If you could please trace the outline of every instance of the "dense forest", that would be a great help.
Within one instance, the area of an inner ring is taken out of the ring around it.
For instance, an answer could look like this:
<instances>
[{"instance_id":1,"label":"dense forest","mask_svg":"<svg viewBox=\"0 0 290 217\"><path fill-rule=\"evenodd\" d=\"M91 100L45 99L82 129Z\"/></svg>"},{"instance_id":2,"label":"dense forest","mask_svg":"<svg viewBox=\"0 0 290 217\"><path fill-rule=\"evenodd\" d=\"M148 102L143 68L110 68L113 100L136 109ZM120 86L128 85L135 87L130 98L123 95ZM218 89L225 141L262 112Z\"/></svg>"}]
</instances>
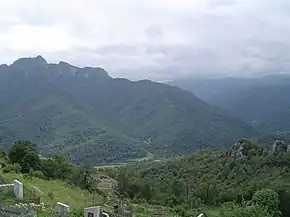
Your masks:
<instances>
[{"instance_id":1,"label":"dense forest","mask_svg":"<svg viewBox=\"0 0 290 217\"><path fill-rule=\"evenodd\" d=\"M280 210L283 216L289 216L290 212L290 193L289 189L290 185L290 152L288 152L286 143L277 140L272 147L261 146L249 140L243 139L234 144L231 149L212 152L201 152L188 157L161 162L142 162L131 166L119 168L117 174L111 171L111 175L115 175L119 182L117 189L119 193L136 201L146 201L151 204L155 204L173 207L178 207L179 211L185 216L190 216L190 209L196 208L204 205L212 207L226 207L236 206L237 209L245 210L246 202L252 201L257 192L261 192L277 195L278 200L277 209L273 208L272 212ZM248 215L239 213L227 216L263 216L263 214L253 213ZM265 216L275 216L266 214ZM226 205L229 203L233 205Z\"/></svg>"},{"instance_id":2,"label":"dense forest","mask_svg":"<svg viewBox=\"0 0 290 217\"><path fill-rule=\"evenodd\" d=\"M62 62L58 64L48 64L44 58L40 56L33 58L22 58L9 65L2 65L0 69L0 146L7 148L15 141L24 139L37 143L40 153L45 156L59 152L63 153L71 162L88 162L100 164L126 161L127 159L146 157L148 152L153 153L156 158L170 157L178 155L189 154L197 150L206 148L211 149L230 146L233 141L244 136L252 137L258 134L252 127L237 119L230 116L225 112L204 102L191 93L171 86L146 80L133 82L126 79L112 78L104 69L87 67L81 68Z\"/></svg>"}]
</instances>

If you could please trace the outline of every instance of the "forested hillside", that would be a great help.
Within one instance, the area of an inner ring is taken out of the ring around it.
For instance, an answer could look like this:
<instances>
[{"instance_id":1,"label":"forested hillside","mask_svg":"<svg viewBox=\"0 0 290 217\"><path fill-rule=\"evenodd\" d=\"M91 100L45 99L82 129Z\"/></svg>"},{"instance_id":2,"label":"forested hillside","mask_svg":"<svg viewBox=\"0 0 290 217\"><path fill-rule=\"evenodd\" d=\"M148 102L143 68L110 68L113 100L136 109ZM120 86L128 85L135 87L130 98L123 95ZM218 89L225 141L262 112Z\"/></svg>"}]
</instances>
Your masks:
<instances>
[{"instance_id":1,"label":"forested hillside","mask_svg":"<svg viewBox=\"0 0 290 217\"><path fill-rule=\"evenodd\" d=\"M190 153L201 148L216 148L229 146L234 140L244 136L251 136L256 134L254 129L241 121L231 117L225 112L209 105L197 98L193 94L174 87L146 80L134 82L125 79L111 78L104 69L87 67L79 68L63 62L56 64L49 64L40 56L34 58L21 58L9 66L3 64L0 68L0 146L8 147L15 141L19 139L29 140L37 144L43 155L59 152L63 153L71 160L76 162L83 161L98 163L117 162L132 158L145 157L150 151L157 157L165 157Z\"/></svg>"},{"instance_id":2,"label":"forested hillside","mask_svg":"<svg viewBox=\"0 0 290 217\"><path fill-rule=\"evenodd\" d=\"M201 207L206 205L220 209L225 203L232 202L243 206L244 201L250 201L254 196L255 192L264 189L270 189L279 195L279 208L282 212L283 216L289 216L290 211L289 207L290 196L289 185L290 175L289 165L290 159L290 153L287 149L287 144L282 141L275 142L273 146L259 145L248 140L243 139L234 144L232 148L228 150L222 150L214 152L201 152L186 158L180 158L164 162L144 162L131 166L119 169L117 177L120 182L117 189L121 194L139 201L145 200L149 203L182 208L185 213L191 209ZM233 209L229 216L263 216L263 214L242 215L234 214ZM269 216L277 216L272 214Z\"/></svg>"},{"instance_id":3,"label":"forested hillside","mask_svg":"<svg viewBox=\"0 0 290 217\"><path fill-rule=\"evenodd\" d=\"M266 133L285 132L289 131L290 101L288 94L290 90L290 75L273 75L256 78L234 78L212 79L194 79L171 81L170 84L184 89L190 91L208 103L219 107L227 111L232 115L245 121L260 130Z\"/></svg>"}]
</instances>

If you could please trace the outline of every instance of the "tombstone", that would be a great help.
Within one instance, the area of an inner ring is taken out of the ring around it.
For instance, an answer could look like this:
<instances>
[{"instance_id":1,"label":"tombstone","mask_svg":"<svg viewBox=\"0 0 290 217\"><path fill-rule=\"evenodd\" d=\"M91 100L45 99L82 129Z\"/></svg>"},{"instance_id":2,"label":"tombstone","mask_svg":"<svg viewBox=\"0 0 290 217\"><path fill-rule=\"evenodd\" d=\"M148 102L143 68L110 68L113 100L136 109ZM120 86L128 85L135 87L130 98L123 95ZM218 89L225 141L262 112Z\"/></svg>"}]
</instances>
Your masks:
<instances>
[{"instance_id":1,"label":"tombstone","mask_svg":"<svg viewBox=\"0 0 290 217\"><path fill-rule=\"evenodd\" d=\"M15 189L13 189L15 197L17 198L15 199L22 200L23 200L23 184L17 180L14 180L13 183L13 188Z\"/></svg>"},{"instance_id":2,"label":"tombstone","mask_svg":"<svg viewBox=\"0 0 290 217\"><path fill-rule=\"evenodd\" d=\"M96 206L94 207L85 208L84 211L84 217L102 217L101 213L102 213L101 207L99 206Z\"/></svg>"},{"instance_id":3,"label":"tombstone","mask_svg":"<svg viewBox=\"0 0 290 217\"><path fill-rule=\"evenodd\" d=\"M102 217L110 217L108 213L104 212L102 212Z\"/></svg>"},{"instance_id":4,"label":"tombstone","mask_svg":"<svg viewBox=\"0 0 290 217\"><path fill-rule=\"evenodd\" d=\"M69 206L65 204L58 202L57 201L56 207L57 215L60 216L68 216L69 210Z\"/></svg>"},{"instance_id":5,"label":"tombstone","mask_svg":"<svg viewBox=\"0 0 290 217\"><path fill-rule=\"evenodd\" d=\"M198 217L205 217L205 216L202 212L199 216L198 214Z\"/></svg>"}]
</instances>

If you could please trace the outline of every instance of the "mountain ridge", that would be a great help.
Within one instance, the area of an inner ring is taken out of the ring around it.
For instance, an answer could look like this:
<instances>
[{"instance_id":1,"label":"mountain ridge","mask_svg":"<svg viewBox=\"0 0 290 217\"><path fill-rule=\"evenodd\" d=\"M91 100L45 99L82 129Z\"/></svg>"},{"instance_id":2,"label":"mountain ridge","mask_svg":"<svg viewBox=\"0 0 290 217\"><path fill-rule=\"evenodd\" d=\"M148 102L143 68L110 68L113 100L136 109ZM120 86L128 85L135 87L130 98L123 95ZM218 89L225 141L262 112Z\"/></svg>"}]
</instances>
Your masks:
<instances>
[{"instance_id":1,"label":"mountain ridge","mask_svg":"<svg viewBox=\"0 0 290 217\"><path fill-rule=\"evenodd\" d=\"M290 90L290 75L281 75L270 75L262 77L250 79L230 78L216 79L182 80L171 82L168 84L179 87L185 90L190 91L208 103L216 106L227 111L232 115L256 127L257 129L266 133L279 133L287 131L290 126L287 119L290 114L290 101L287 94Z\"/></svg>"},{"instance_id":2,"label":"mountain ridge","mask_svg":"<svg viewBox=\"0 0 290 217\"><path fill-rule=\"evenodd\" d=\"M34 58L23 58L0 70L0 134L0 145L8 147L15 139L28 139L38 144L42 154L51 154L57 151L64 153L73 161L87 161L97 163L106 163L122 161L130 158L145 157L150 151L157 157L166 157L194 152L202 147L213 148L230 145L232 141L241 137L255 135L256 131L251 127L237 119L229 116L222 110L210 106L189 92L167 85L147 80L135 81L110 77L107 71L101 68L86 67L82 68L76 67L64 62L49 65L43 57L38 56Z\"/></svg>"}]
</instances>

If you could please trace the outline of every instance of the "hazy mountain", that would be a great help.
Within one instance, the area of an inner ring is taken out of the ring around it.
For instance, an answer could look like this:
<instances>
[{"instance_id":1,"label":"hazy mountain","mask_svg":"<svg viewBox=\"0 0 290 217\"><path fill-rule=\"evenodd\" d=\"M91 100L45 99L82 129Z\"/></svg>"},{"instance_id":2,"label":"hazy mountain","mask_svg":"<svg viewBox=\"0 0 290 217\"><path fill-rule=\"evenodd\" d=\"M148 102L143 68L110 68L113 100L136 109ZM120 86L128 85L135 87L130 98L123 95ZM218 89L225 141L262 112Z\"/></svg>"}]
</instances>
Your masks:
<instances>
[{"instance_id":1,"label":"hazy mountain","mask_svg":"<svg viewBox=\"0 0 290 217\"><path fill-rule=\"evenodd\" d=\"M65 154L73 161L110 162L120 161L132 158L146 156L148 151L159 157L165 157L177 154L187 154L201 147L207 146L213 148L230 145L233 140L245 136L251 136L257 132L241 121L229 116L223 111L209 105L199 99L189 92L168 85L152 82L147 80L134 82L124 79L113 79L103 68L79 68L63 62L56 64L49 64L39 55L35 58L21 58L9 66L3 64L0 69L0 142L1 146L8 146L17 139L28 139L38 144L42 153L47 154L59 151Z\"/></svg>"},{"instance_id":2,"label":"hazy mountain","mask_svg":"<svg viewBox=\"0 0 290 217\"><path fill-rule=\"evenodd\" d=\"M168 84L190 91L208 103L219 107L228 111L234 116L254 125L259 129L268 132L281 132L289 131L290 127L290 99L288 95L290 91L290 76L286 75L273 75L258 78L244 79L236 78L214 79L194 79L173 81Z\"/></svg>"}]
</instances>

